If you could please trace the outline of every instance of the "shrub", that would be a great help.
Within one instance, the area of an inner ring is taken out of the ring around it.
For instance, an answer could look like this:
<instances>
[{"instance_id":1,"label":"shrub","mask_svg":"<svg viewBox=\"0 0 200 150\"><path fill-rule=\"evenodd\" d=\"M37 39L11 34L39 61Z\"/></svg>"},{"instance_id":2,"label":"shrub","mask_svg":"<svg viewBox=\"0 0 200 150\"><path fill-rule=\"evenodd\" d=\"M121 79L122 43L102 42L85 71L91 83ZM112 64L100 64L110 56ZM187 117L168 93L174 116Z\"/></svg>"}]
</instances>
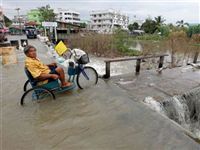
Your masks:
<instances>
[{"instance_id":1,"label":"shrub","mask_svg":"<svg viewBox=\"0 0 200 150\"><path fill-rule=\"evenodd\" d=\"M188 26L190 27L188 28L187 33L188 37L192 37L193 34L200 34L200 25L196 25L192 26Z\"/></svg>"}]
</instances>

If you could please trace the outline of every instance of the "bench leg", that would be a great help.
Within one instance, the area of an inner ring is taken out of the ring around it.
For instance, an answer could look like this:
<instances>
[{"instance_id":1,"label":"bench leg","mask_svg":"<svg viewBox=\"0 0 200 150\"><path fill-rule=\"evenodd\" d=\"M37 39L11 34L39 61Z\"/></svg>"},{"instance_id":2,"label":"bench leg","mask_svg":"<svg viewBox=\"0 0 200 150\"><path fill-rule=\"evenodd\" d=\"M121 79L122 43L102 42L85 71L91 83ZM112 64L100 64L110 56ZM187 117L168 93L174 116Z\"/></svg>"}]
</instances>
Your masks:
<instances>
[{"instance_id":1,"label":"bench leg","mask_svg":"<svg viewBox=\"0 0 200 150\"><path fill-rule=\"evenodd\" d=\"M105 69L106 72L104 76L104 78L110 78L110 62L106 62L106 67L105 65L106 69L105 67L106 71Z\"/></svg>"},{"instance_id":2,"label":"bench leg","mask_svg":"<svg viewBox=\"0 0 200 150\"><path fill-rule=\"evenodd\" d=\"M199 52L196 52L194 56L193 63L197 63L197 59L198 59Z\"/></svg>"},{"instance_id":3,"label":"bench leg","mask_svg":"<svg viewBox=\"0 0 200 150\"><path fill-rule=\"evenodd\" d=\"M163 67L164 60L164 56L160 56L160 58L158 68L159 69Z\"/></svg>"},{"instance_id":4,"label":"bench leg","mask_svg":"<svg viewBox=\"0 0 200 150\"><path fill-rule=\"evenodd\" d=\"M138 75L140 71L140 69L141 59L137 59L136 64L136 75Z\"/></svg>"},{"instance_id":5,"label":"bench leg","mask_svg":"<svg viewBox=\"0 0 200 150\"><path fill-rule=\"evenodd\" d=\"M162 71L162 69L164 61L164 56L160 56L160 58L158 68L158 72L161 73Z\"/></svg>"}]
</instances>

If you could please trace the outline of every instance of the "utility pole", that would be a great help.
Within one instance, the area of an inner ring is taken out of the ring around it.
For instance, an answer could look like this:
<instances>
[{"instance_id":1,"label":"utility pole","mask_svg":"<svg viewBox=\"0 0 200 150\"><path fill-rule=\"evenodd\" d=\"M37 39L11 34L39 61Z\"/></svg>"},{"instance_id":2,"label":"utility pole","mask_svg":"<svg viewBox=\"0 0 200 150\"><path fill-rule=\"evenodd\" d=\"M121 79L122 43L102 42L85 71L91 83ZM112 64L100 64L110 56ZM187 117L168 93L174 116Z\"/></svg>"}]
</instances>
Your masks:
<instances>
[{"instance_id":1,"label":"utility pole","mask_svg":"<svg viewBox=\"0 0 200 150\"><path fill-rule=\"evenodd\" d=\"M19 24L20 32L20 36L22 34L22 30L20 18L20 13L19 15L20 8L16 8L15 10L17 11Z\"/></svg>"}]
</instances>

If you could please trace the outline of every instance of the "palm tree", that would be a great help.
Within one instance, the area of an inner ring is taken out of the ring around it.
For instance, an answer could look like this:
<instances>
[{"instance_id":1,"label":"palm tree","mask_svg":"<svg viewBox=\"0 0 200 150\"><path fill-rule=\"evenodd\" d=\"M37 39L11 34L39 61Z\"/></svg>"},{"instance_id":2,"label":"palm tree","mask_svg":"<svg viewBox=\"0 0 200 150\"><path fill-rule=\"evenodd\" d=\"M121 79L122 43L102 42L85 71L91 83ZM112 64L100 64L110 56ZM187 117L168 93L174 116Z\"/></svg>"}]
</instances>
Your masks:
<instances>
[{"instance_id":1,"label":"palm tree","mask_svg":"<svg viewBox=\"0 0 200 150\"><path fill-rule=\"evenodd\" d=\"M40 17L41 21L55 21L56 14L55 14L53 9L50 8L50 5L46 5L46 6L39 7L38 9L40 13Z\"/></svg>"},{"instance_id":2,"label":"palm tree","mask_svg":"<svg viewBox=\"0 0 200 150\"><path fill-rule=\"evenodd\" d=\"M185 20L179 20L181 21L177 21L176 23L178 27L182 27L189 26L189 24L185 22L183 21Z\"/></svg>"},{"instance_id":3,"label":"palm tree","mask_svg":"<svg viewBox=\"0 0 200 150\"><path fill-rule=\"evenodd\" d=\"M160 27L166 20L163 18L161 17L163 16L158 16L154 18L156 23L157 27Z\"/></svg>"}]
</instances>

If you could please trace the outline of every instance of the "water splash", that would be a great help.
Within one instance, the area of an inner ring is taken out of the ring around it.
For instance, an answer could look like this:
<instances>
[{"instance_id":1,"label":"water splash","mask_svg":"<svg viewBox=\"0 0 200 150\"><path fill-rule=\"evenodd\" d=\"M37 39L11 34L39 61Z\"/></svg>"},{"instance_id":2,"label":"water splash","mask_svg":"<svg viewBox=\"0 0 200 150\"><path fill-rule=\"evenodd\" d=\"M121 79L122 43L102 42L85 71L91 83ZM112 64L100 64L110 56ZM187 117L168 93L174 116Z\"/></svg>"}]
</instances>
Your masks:
<instances>
[{"instance_id":1,"label":"water splash","mask_svg":"<svg viewBox=\"0 0 200 150\"><path fill-rule=\"evenodd\" d=\"M147 97L144 99L144 103L150 107L152 109L162 114L165 114L163 106L160 104L162 103L160 103L151 97L149 97L151 96Z\"/></svg>"},{"instance_id":2,"label":"water splash","mask_svg":"<svg viewBox=\"0 0 200 150\"><path fill-rule=\"evenodd\" d=\"M154 99L150 97L145 98L144 102L153 109L165 115L179 124L183 127L192 132L196 136L199 138L200 138L200 87L199 87L192 90L181 95L174 96L161 102L158 102Z\"/></svg>"}]
</instances>

